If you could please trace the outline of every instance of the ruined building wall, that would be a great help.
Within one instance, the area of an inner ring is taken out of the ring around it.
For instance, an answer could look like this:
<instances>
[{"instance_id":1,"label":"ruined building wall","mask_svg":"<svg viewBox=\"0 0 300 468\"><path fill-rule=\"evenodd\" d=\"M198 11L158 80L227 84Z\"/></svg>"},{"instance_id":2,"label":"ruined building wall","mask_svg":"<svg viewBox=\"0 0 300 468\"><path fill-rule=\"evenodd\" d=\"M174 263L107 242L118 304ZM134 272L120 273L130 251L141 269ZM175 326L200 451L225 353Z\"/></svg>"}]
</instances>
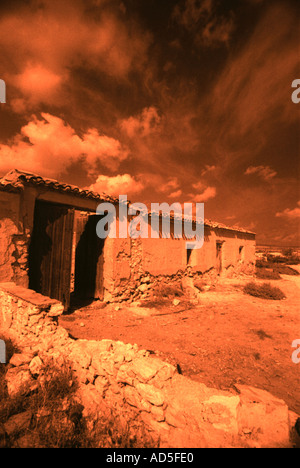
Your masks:
<instances>
[{"instance_id":1,"label":"ruined building wall","mask_svg":"<svg viewBox=\"0 0 300 468\"><path fill-rule=\"evenodd\" d=\"M34 215L35 201L38 195L38 191L33 188L28 188L23 192L15 193L0 191L0 281L14 281L18 286L28 287L29 282L28 273L28 255L34 219Z\"/></svg>"},{"instance_id":2,"label":"ruined building wall","mask_svg":"<svg viewBox=\"0 0 300 468\"><path fill-rule=\"evenodd\" d=\"M26 231L24 230L23 219L20 212L21 198L19 194L4 192L0 192L0 281L14 281L19 284L25 286L27 285L27 253L28 237Z\"/></svg>"},{"instance_id":3,"label":"ruined building wall","mask_svg":"<svg viewBox=\"0 0 300 468\"><path fill-rule=\"evenodd\" d=\"M130 238L122 239L106 239L104 244L103 257L103 272L104 300L109 301L114 299L123 300L141 297L157 283L163 279L170 282L181 280L182 276L188 275L192 272L197 275L213 272L217 273L216 266L216 241L224 241L222 248L222 263L224 272L230 267L238 271L247 268L249 273L255 262L255 236L243 233L221 229L214 229L205 226L205 244L201 249L192 251L188 262L185 239L164 238L156 239L134 239ZM28 273L28 254L33 226L35 202L37 198L78 207L78 203L82 204L82 209L89 209L92 213L96 208L96 203L84 199L79 201L75 197L65 194L58 194L32 187L28 187L19 194L7 192L0 192L0 281L14 281L17 285L28 287L29 282ZM243 246L242 253L238 251Z\"/></svg>"},{"instance_id":4,"label":"ruined building wall","mask_svg":"<svg viewBox=\"0 0 300 468\"><path fill-rule=\"evenodd\" d=\"M205 274L218 275L216 248L217 242L222 242L222 270L224 274L229 271L252 273L255 265L255 235L236 231L206 227L203 247L192 251L188 261L185 239L164 238L154 239L150 238L144 239L106 239L104 251L104 276L105 300L123 300L147 297L152 289L156 287L162 281L179 284L185 276L193 275L197 278Z\"/></svg>"},{"instance_id":5,"label":"ruined building wall","mask_svg":"<svg viewBox=\"0 0 300 468\"><path fill-rule=\"evenodd\" d=\"M186 259L187 256L184 239L171 239L143 239L141 252L142 256L142 261L143 271L155 276L162 275L173 275L177 273L177 271L185 269L187 264Z\"/></svg>"},{"instance_id":6,"label":"ruined building wall","mask_svg":"<svg viewBox=\"0 0 300 468\"><path fill-rule=\"evenodd\" d=\"M106 238L104 245L104 249L103 253L104 257L103 280L104 284L104 300L109 301L115 296L122 296L124 290L126 291L130 284L134 282L131 272L130 261L131 263L131 243L130 239L116 239Z\"/></svg>"},{"instance_id":7,"label":"ruined building wall","mask_svg":"<svg viewBox=\"0 0 300 468\"><path fill-rule=\"evenodd\" d=\"M255 260L255 236L250 234L222 229L214 229L206 226L204 244L202 248L193 250L188 263L185 239L142 239L140 252L141 258L142 271L150 274L154 276L163 275L173 275L181 270L185 270L189 265L196 271L204 273L217 266L216 253L216 242L222 242L222 262L224 270L230 266L237 267L241 264L245 266L250 266L254 264ZM242 248L240 255L240 247Z\"/></svg>"},{"instance_id":8,"label":"ruined building wall","mask_svg":"<svg viewBox=\"0 0 300 468\"><path fill-rule=\"evenodd\" d=\"M205 242L203 247L195 252L196 259L192 264L194 269L203 273L217 266L216 251L216 242L222 242L222 252L221 254L223 270L233 267L237 269L243 268L251 270L251 268L255 263L255 248L256 244L255 239L255 235L235 231L231 231L223 229L213 229L205 226ZM240 255L240 247L242 247L242 251Z\"/></svg>"}]
</instances>

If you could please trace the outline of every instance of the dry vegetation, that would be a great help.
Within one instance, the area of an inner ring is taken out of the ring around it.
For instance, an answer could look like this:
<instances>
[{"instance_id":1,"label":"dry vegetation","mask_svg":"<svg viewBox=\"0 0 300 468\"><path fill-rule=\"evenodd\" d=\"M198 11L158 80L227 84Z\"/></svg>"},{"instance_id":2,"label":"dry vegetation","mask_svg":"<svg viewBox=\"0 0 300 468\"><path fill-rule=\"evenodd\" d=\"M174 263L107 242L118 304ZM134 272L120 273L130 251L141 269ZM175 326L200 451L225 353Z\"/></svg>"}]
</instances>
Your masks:
<instances>
[{"instance_id":1,"label":"dry vegetation","mask_svg":"<svg viewBox=\"0 0 300 468\"><path fill-rule=\"evenodd\" d=\"M261 259L257 260L256 265L256 276L258 279L271 280L280 280L282 275L299 276L299 272L295 269L288 265L296 265L300 263L300 258L287 251L284 257L276 257L271 255L267 255L267 259Z\"/></svg>"},{"instance_id":2,"label":"dry vegetation","mask_svg":"<svg viewBox=\"0 0 300 468\"><path fill-rule=\"evenodd\" d=\"M271 280L280 280L281 278L280 274L278 272L271 269L263 268L257 268L256 271L256 276L258 279Z\"/></svg>"},{"instance_id":3,"label":"dry vegetation","mask_svg":"<svg viewBox=\"0 0 300 468\"><path fill-rule=\"evenodd\" d=\"M50 360L43 368L36 382L36 389L33 391L25 386L15 396L9 396L6 385L5 376L5 365L0 365L0 448L24 447L53 448L129 448L156 447L154 442L145 428L141 425L133 432L128 424L121 421L118 415L112 412L109 418L100 417L94 422L83 416L83 406L79 404L76 398L77 383L69 364L65 362L59 366ZM8 429L13 423L17 427L12 431Z\"/></svg>"},{"instance_id":4,"label":"dry vegetation","mask_svg":"<svg viewBox=\"0 0 300 468\"><path fill-rule=\"evenodd\" d=\"M143 303L144 307L151 308L156 308L163 307L170 304L170 300L178 299L179 297L182 301L184 297L184 292L180 284L176 285L176 284L171 285L162 284L157 287L152 289L151 296L148 300L144 300Z\"/></svg>"},{"instance_id":5,"label":"dry vegetation","mask_svg":"<svg viewBox=\"0 0 300 468\"><path fill-rule=\"evenodd\" d=\"M277 287L273 287L270 283L265 282L265 283L260 284L253 282L249 282L249 283L245 285L244 290L243 288L244 293L260 298L264 299L275 300L282 300L286 298L285 294Z\"/></svg>"}]
</instances>

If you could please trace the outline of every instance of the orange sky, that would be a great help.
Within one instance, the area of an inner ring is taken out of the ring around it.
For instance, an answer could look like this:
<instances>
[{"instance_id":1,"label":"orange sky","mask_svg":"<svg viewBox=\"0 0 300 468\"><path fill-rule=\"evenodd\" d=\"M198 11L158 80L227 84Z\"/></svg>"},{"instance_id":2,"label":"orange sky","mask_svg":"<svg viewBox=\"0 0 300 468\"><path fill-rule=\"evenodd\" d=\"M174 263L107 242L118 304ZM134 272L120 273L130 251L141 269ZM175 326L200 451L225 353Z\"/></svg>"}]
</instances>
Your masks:
<instances>
[{"instance_id":1,"label":"orange sky","mask_svg":"<svg viewBox=\"0 0 300 468\"><path fill-rule=\"evenodd\" d=\"M299 61L299 0L122 0L0 0L0 43L1 51L0 78L5 80L7 88L7 104L0 104L0 175L17 168L115 195L126 193L132 201L149 202L205 202L205 218L256 230L258 243L299 245L300 194L299 189L299 130L300 106L291 102L292 80L300 78Z\"/></svg>"}]
</instances>

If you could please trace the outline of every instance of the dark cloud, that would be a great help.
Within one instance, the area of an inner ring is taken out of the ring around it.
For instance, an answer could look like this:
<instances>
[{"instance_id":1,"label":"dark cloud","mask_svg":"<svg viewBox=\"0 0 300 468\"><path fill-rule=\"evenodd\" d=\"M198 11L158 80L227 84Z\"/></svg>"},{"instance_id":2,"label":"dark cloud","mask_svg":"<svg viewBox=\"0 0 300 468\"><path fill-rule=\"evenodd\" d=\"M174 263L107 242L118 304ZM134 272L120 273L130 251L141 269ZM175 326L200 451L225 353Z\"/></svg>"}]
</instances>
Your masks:
<instances>
[{"instance_id":1,"label":"dark cloud","mask_svg":"<svg viewBox=\"0 0 300 468\"><path fill-rule=\"evenodd\" d=\"M173 12L173 18L188 31L192 33L196 45L200 46L213 47L222 44L228 44L234 29L234 16L232 12L226 16L223 16L218 13L216 0L185 0L184 6L176 5Z\"/></svg>"},{"instance_id":2,"label":"dark cloud","mask_svg":"<svg viewBox=\"0 0 300 468\"><path fill-rule=\"evenodd\" d=\"M0 76L6 81L8 94L7 105L0 107L0 169L2 173L16 166L85 186L110 188L116 194L118 184L141 201L205 201L206 217L226 222L231 219L258 232L258 240L297 243L297 229L289 233L285 222L298 213L299 107L291 102L291 82L299 76L298 55L299 32L296 1L216 0L146 0L87 0L33 0L13 2L1 1L0 34L1 59Z\"/></svg>"}]
</instances>

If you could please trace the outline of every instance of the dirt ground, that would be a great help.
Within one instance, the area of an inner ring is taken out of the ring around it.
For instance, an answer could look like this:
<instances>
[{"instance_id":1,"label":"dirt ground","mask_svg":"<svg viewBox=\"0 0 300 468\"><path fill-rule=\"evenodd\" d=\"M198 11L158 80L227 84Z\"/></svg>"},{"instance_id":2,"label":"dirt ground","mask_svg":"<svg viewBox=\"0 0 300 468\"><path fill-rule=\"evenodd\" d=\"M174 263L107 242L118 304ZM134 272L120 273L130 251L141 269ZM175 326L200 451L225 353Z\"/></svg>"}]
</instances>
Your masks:
<instances>
[{"instance_id":1,"label":"dirt ground","mask_svg":"<svg viewBox=\"0 0 300 468\"><path fill-rule=\"evenodd\" d=\"M284 400L292 410L300 414L300 365L293 364L291 357L294 350L291 343L300 337L299 299L300 295L300 277L283 275L281 280L271 281L272 285L277 286L286 294L287 298L281 301L265 300L246 295L242 291L242 287L251 279L246 277L235 279L223 279L218 282L215 290L201 293L199 304L195 305L184 299L175 307L171 299L167 305L157 308L149 308L126 305L109 305L102 309L100 303L95 302L87 307L76 310L71 314L62 316L59 320L60 325L65 327L74 338L99 340L104 339L120 340L126 343L136 343L143 349L147 349L164 360L178 366L182 374L211 387L222 389L233 389L236 383L251 385L263 389Z\"/></svg>"}]
</instances>

